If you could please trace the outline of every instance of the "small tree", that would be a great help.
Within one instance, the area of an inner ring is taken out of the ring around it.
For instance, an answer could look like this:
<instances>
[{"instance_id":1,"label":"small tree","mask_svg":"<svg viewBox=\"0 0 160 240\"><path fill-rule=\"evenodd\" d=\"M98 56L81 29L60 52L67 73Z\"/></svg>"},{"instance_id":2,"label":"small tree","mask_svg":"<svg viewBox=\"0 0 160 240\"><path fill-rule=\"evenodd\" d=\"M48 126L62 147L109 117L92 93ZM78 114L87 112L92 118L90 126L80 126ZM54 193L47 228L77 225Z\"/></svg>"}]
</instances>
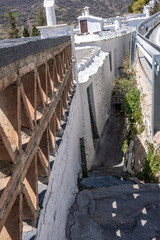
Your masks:
<instances>
[{"instance_id":1,"label":"small tree","mask_svg":"<svg viewBox=\"0 0 160 240\"><path fill-rule=\"evenodd\" d=\"M128 7L128 11L129 13L133 13L132 8L132 6L130 4Z\"/></svg>"},{"instance_id":2,"label":"small tree","mask_svg":"<svg viewBox=\"0 0 160 240\"><path fill-rule=\"evenodd\" d=\"M145 5L148 5L150 0L145 0L144 3L145 1Z\"/></svg>"},{"instance_id":3,"label":"small tree","mask_svg":"<svg viewBox=\"0 0 160 240\"><path fill-rule=\"evenodd\" d=\"M144 6L145 4L145 0L137 0L139 1L134 1L134 3L132 5L132 9L134 13L142 13L143 11Z\"/></svg>"},{"instance_id":4,"label":"small tree","mask_svg":"<svg viewBox=\"0 0 160 240\"><path fill-rule=\"evenodd\" d=\"M8 22L6 29L7 29L8 37L8 38L12 39L14 38L18 38L19 36L19 31L17 27L16 19L13 15L11 11L10 11L8 8L7 13L5 16Z\"/></svg>"},{"instance_id":5,"label":"small tree","mask_svg":"<svg viewBox=\"0 0 160 240\"><path fill-rule=\"evenodd\" d=\"M28 31L25 26L23 32L23 37L29 37L30 36Z\"/></svg>"},{"instance_id":6,"label":"small tree","mask_svg":"<svg viewBox=\"0 0 160 240\"><path fill-rule=\"evenodd\" d=\"M42 26L46 25L46 19L44 14L44 10L41 6L40 4L39 7L37 9L36 16L35 20L36 26Z\"/></svg>"},{"instance_id":7,"label":"small tree","mask_svg":"<svg viewBox=\"0 0 160 240\"><path fill-rule=\"evenodd\" d=\"M40 35L40 31L37 29L35 25L33 25L32 30L31 36L39 36Z\"/></svg>"}]
</instances>

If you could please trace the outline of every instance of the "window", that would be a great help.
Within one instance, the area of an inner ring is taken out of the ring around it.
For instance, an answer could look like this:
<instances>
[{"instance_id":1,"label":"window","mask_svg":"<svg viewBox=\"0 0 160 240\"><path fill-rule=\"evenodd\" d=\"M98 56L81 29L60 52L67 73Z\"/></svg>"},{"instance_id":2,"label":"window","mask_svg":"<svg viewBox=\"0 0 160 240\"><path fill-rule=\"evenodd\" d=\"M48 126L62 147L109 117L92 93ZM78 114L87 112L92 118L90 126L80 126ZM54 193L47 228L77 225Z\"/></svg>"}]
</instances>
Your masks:
<instances>
[{"instance_id":1,"label":"window","mask_svg":"<svg viewBox=\"0 0 160 240\"><path fill-rule=\"evenodd\" d=\"M109 57L110 67L110 71L112 71L112 56L110 51L109 53Z\"/></svg>"}]
</instances>

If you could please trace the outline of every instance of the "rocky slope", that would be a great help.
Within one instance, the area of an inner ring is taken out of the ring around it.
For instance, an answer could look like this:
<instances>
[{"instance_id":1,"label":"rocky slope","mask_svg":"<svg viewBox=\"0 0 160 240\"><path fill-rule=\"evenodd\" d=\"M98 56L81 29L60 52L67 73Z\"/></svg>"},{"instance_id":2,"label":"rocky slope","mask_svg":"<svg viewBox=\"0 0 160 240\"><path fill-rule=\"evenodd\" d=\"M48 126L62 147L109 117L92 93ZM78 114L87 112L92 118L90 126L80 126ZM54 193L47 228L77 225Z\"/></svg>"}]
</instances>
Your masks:
<instances>
[{"instance_id":1,"label":"rocky slope","mask_svg":"<svg viewBox=\"0 0 160 240\"><path fill-rule=\"evenodd\" d=\"M128 5L130 5L132 1L133 0L111 0L113 1L107 0L57 0L55 1L56 5L56 11L57 21L58 23L62 23L66 22L70 24L72 23L76 24L77 22L76 18L81 14L81 11L83 7L88 6L90 7L90 13L94 15L104 17L102 18L112 17L126 13L127 13ZM29 29L34 22L35 14L35 13L38 6L41 3L43 7L43 0L1 0L0 3L0 29L2 33L2 28L6 23L6 21L4 15L6 12L7 8L9 8L13 11L17 11L19 12L18 17L18 25L23 28L24 25L29 27Z\"/></svg>"}]
</instances>

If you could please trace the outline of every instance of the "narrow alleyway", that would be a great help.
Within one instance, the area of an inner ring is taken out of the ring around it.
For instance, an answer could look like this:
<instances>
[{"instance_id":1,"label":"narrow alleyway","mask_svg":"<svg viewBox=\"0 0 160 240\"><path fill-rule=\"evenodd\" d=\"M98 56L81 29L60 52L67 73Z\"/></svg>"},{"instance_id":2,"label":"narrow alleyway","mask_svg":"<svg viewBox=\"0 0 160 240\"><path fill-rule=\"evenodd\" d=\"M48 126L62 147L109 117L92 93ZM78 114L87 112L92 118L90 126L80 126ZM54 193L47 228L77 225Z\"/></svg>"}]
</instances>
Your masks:
<instances>
[{"instance_id":1,"label":"narrow alleyway","mask_svg":"<svg viewBox=\"0 0 160 240\"><path fill-rule=\"evenodd\" d=\"M87 179L86 177L81 181L79 186L81 191L77 194L75 202L70 210L66 228L66 240L114 240L118 239L127 240L160 240L160 228L159 224L160 220L160 186L157 184L137 184L128 178L122 171L121 159L122 155L121 151L124 123L124 116L120 109L120 108L113 106L110 113L109 119L106 125L102 139L97 149L94 166Z\"/></svg>"},{"instance_id":2,"label":"narrow alleyway","mask_svg":"<svg viewBox=\"0 0 160 240\"><path fill-rule=\"evenodd\" d=\"M124 120L124 114L121 110L121 109L120 105L112 105L110 112L109 118L106 124L103 135L99 144L97 148L95 157L95 161L92 174L96 174L97 171L101 172L101 174L110 175L121 173L122 171L121 161L122 157L122 150L121 152L123 138Z\"/></svg>"}]
</instances>

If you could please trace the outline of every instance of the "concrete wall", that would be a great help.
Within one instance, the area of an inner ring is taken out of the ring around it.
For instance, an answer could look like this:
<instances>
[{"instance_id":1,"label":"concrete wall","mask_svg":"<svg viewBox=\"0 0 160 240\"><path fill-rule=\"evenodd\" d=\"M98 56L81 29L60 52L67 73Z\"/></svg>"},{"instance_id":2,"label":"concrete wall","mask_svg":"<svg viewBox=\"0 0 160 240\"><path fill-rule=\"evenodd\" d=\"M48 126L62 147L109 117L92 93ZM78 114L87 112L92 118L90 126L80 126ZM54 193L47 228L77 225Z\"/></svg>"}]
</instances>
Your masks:
<instances>
[{"instance_id":1,"label":"concrete wall","mask_svg":"<svg viewBox=\"0 0 160 240\"><path fill-rule=\"evenodd\" d=\"M113 80L112 74L110 70L109 54L103 52L97 47L86 48L78 48L77 53L78 59L81 54L86 57L78 64L79 70L78 79L79 79L81 99L82 103L83 128L83 132L85 141L85 145L87 165L88 169L92 168L94 158L95 150L94 142L92 134L91 123L89 108L88 98L87 91L88 87L90 87L93 95L93 100L92 107L94 104L95 118L95 122L98 132L99 137L101 137L106 121L107 121L110 108L111 95Z\"/></svg>"},{"instance_id":2,"label":"concrete wall","mask_svg":"<svg viewBox=\"0 0 160 240\"><path fill-rule=\"evenodd\" d=\"M79 139L81 137L81 133L82 123L81 118L80 99L79 90L78 87L76 93L73 99L71 105L69 116L60 147L59 147L58 151L50 177L49 183L43 206L43 210L40 216L38 227L37 236L36 240L60 240L65 239L65 230L66 220L68 213L68 209L72 204L74 200L77 190L77 184L78 174L81 168L80 152L80 148Z\"/></svg>"},{"instance_id":3,"label":"concrete wall","mask_svg":"<svg viewBox=\"0 0 160 240\"><path fill-rule=\"evenodd\" d=\"M112 64L113 71L112 72L112 77L113 77L118 74L118 70L117 70L122 64L125 54L129 53L130 49L131 41L131 33L128 33L128 34L116 37L111 39L104 39L100 41L87 42L84 44L78 44L75 46L82 46L80 47L91 46L95 46L100 47L102 51L107 53L111 52ZM86 36L86 41L87 41L87 37L89 36Z\"/></svg>"}]
</instances>

